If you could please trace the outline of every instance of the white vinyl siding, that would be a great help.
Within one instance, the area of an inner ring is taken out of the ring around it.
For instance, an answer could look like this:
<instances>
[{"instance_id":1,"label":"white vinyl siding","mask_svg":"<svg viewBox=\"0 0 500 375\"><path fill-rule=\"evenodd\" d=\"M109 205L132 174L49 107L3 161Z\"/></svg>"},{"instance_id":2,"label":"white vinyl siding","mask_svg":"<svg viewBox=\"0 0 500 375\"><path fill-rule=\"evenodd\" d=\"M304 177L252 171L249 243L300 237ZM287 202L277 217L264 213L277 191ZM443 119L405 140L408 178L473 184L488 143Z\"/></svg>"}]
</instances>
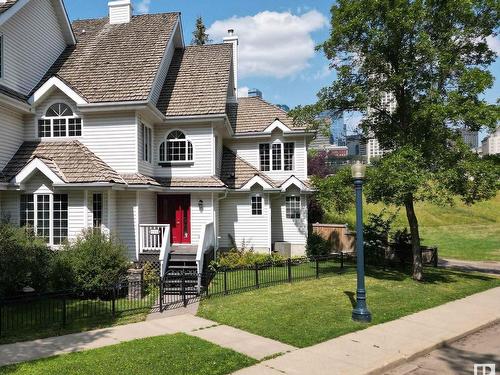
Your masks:
<instances>
[{"instance_id":1,"label":"white vinyl siding","mask_svg":"<svg viewBox=\"0 0 500 375\"><path fill-rule=\"evenodd\" d=\"M305 140L303 136L297 137L283 137L278 134L273 134L270 138L266 139L230 140L226 142L226 146L230 148L234 152L243 159L251 164L258 169L260 168L260 161L259 144L266 143L272 144L276 141L279 141L283 143L292 142L295 144L293 160L293 170L272 170L272 150L270 146L270 153L271 157L270 164L270 170L264 172L271 178L277 181L283 181L292 175L293 175L300 179L307 179L307 160ZM283 152L283 144L281 152Z\"/></svg>"},{"instance_id":2,"label":"white vinyl siding","mask_svg":"<svg viewBox=\"0 0 500 375\"><path fill-rule=\"evenodd\" d=\"M214 135L212 129L209 124L201 125L184 125L181 127L165 127L165 125L159 125L154 128L154 153L155 175L161 177L184 177L207 176L212 175L214 161L213 148L213 141ZM161 143L165 141L167 134L175 129L181 130L185 135L187 140L191 142L193 146L193 161L162 167L158 165L159 159L159 147Z\"/></svg>"},{"instance_id":3,"label":"white vinyl siding","mask_svg":"<svg viewBox=\"0 0 500 375\"><path fill-rule=\"evenodd\" d=\"M3 77L0 82L12 89L27 95L41 79L65 48L66 44L61 27L50 0L37 0L29 2L6 22L0 26L0 32L4 37L4 64Z\"/></svg>"},{"instance_id":4,"label":"white vinyl siding","mask_svg":"<svg viewBox=\"0 0 500 375\"><path fill-rule=\"evenodd\" d=\"M271 231L268 218L270 214L268 194L262 194L263 200L262 215L254 216L251 211L251 194L241 193L234 193L219 202L220 207L219 224L219 233L220 239L219 246L223 248L231 248L232 246L228 233L233 236L237 246L241 247L244 242L247 248L252 248L256 251L265 252L269 251Z\"/></svg>"},{"instance_id":5,"label":"white vinyl siding","mask_svg":"<svg viewBox=\"0 0 500 375\"><path fill-rule=\"evenodd\" d=\"M191 193L191 242L193 245L197 245L200 239L201 226L213 221L213 212L212 193ZM203 200L203 212L199 208L199 200Z\"/></svg>"},{"instance_id":6,"label":"white vinyl siding","mask_svg":"<svg viewBox=\"0 0 500 375\"><path fill-rule=\"evenodd\" d=\"M135 173L138 169L138 149L137 145L138 141L138 128L134 112L126 113L102 113L85 115L83 118L83 136L80 140L84 144L112 168L121 173Z\"/></svg>"},{"instance_id":7,"label":"white vinyl siding","mask_svg":"<svg viewBox=\"0 0 500 375\"><path fill-rule=\"evenodd\" d=\"M120 192L122 191L116 193L116 222L117 228L116 233L118 237L127 248L127 256L131 259L136 259L136 247L138 244L138 221L139 223L137 200L137 192Z\"/></svg>"},{"instance_id":8,"label":"white vinyl siding","mask_svg":"<svg viewBox=\"0 0 500 375\"><path fill-rule=\"evenodd\" d=\"M139 224L157 224L157 198L156 193L148 192L138 192L139 196Z\"/></svg>"},{"instance_id":9,"label":"white vinyl siding","mask_svg":"<svg viewBox=\"0 0 500 375\"><path fill-rule=\"evenodd\" d=\"M0 191L0 219L5 220L15 225L19 225L20 219L19 214L20 216L20 193L15 191Z\"/></svg>"},{"instance_id":10,"label":"white vinyl siding","mask_svg":"<svg viewBox=\"0 0 500 375\"><path fill-rule=\"evenodd\" d=\"M307 195L300 195L300 202L301 206L300 219L288 219L286 216L286 194L281 194L278 196L273 197L271 201L272 213L271 220L272 218L272 242L289 242L293 244L305 244L307 239L308 222L307 215Z\"/></svg>"},{"instance_id":11,"label":"white vinyl siding","mask_svg":"<svg viewBox=\"0 0 500 375\"><path fill-rule=\"evenodd\" d=\"M23 126L23 117L19 114L12 110L0 107L0 132L1 136L0 147L0 172L16 152L22 143L24 131Z\"/></svg>"}]
</instances>

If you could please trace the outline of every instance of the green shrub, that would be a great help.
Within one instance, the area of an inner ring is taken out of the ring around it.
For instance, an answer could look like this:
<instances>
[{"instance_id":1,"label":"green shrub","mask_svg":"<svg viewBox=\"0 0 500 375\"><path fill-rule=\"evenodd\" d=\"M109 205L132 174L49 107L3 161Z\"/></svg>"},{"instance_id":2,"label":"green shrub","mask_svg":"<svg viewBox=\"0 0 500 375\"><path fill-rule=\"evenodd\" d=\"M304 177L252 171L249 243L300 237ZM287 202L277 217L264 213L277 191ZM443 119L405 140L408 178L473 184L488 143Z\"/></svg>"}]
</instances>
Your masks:
<instances>
[{"instance_id":1,"label":"green shrub","mask_svg":"<svg viewBox=\"0 0 500 375\"><path fill-rule=\"evenodd\" d=\"M52 261L54 252L46 245L44 241L34 236L33 232L26 228L19 228L7 223L3 222L0 225L0 296L5 296L19 294L23 288L29 286L33 288L38 292L43 292L47 290L49 284L50 274L50 268Z\"/></svg>"},{"instance_id":2,"label":"green shrub","mask_svg":"<svg viewBox=\"0 0 500 375\"><path fill-rule=\"evenodd\" d=\"M143 267L143 279L145 287L146 294L150 294L155 291L157 290L157 286L159 278L159 276L151 262L145 262L145 263Z\"/></svg>"},{"instance_id":3,"label":"green shrub","mask_svg":"<svg viewBox=\"0 0 500 375\"><path fill-rule=\"evenodd\" d=\"M260 265L270 263L282 262L286 260L286 258L276 253L271 254L261 253L254 252L253 250L239 250L233 249L231 250L220 254L217 260L211 263L211 268L234 268L254 266L256 264Z\"/></svg>"},{"instance_id":4,"label":"green shrub","mask_svg":"<svg viewBox=\"0 0 500 375\"><path fill-rule=\"evenodd\" d=\"M383 209L379 214L369 214L368 222L364 225L364 229L363 233L364 237L364 248L366 261L368 264L379 265L385 264L386 250L389 245L389 233L391 229L391 226L395 218L395 214L386 217L386 213Z\"/></svg>"},{"instance_id":5,"label":"green shrub","mask_svg":"<svg viewBox=\"0 0 500 375\"><path fill-rule=\"evenodd\" d=\"M331 253L331 246L330 242L326 240L317 233L313 233L308 236L306 248L306 253L308 257L317 257L326 256Z\"/></svg>"},{"instance_id":6,"label":"green shrub","mask_svg":"<svg viewBox=\"0 0 500 375\"><path fill-rule=\"evenodd\" d=\"M65 278L59 283L69 285L86 293L98 293L116 284L124 279L130 264L126 256L126 247L115 239L97 230L91 229L83 232L74 243L69 243L64 246L58 257L58 267L64 270Z\"/></svg>"}]
</instances>

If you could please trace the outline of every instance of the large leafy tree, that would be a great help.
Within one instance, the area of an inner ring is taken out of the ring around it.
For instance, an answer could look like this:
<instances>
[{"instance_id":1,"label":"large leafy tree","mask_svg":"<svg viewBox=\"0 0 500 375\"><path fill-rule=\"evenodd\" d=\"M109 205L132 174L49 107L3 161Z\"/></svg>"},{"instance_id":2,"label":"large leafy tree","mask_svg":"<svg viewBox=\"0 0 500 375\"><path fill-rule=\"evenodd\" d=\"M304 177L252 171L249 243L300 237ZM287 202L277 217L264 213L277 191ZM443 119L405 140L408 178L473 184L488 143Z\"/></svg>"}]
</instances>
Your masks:
<instances>
[{"instance_id":1,"label":"large leafy tree","mask_svg":"<svg viewBox=\"0 0 500 375\"><path fill-rule=\"evenodd\" d=\"M463 145L457 129L462 128L473 130L496 127L499 120L499 107L482 100L482 93L492 87L494 79L487 67L495 60L495 53L488 48L486 37L498 35L500 2L496 0L338 0L331 10L331 36L319 48L324 51L337 75L336 80L318 93L319 101L315 105L299 108L292 112L298 122L312 121L315 114L326 109L341 111L360 111L363 115L361 127L365 133L376 137L383 148L394 151L381 159L371 173L368 199L375 202L394 203L405 207L411 233L414 261L413 278L419 280L423 278L420 251L420 238L414 204L418 200L449 200L450 195L459 195L468 203L492 197L498 189L498 170L493 165L481 160Z\"/></svg>"},{"instance_id":2,"label":"large leafy tree","mask_svg":"<svg viewBox=\"0 0 500 375\"><path fill-rule=\"evenodd\" d=\"M193 45L204 45L210 43L211 41L209 38L209 36L206 31L206 27L204 23L203 19L200 15L196 20L195 29L192 34L193 35L192 44Z\"/></svg>"}]
</instances>

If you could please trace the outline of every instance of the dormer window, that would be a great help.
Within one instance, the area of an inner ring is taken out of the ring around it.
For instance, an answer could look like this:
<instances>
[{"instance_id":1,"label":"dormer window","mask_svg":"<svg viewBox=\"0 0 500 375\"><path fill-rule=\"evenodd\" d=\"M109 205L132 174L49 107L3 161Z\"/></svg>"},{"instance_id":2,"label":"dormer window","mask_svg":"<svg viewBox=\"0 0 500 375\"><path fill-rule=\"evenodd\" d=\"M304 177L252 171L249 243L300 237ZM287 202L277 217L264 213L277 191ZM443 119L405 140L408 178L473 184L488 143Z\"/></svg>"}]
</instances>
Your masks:
<instances>
[{"instance_id":1,"label":"dormer window","mask_svg":"<svg viewBox=\"0 0 500 375\"><path fill-rule=\"evenodd\" d=\"M193 146L191 142L187 140L185 135L182 131L178 130L172 130L167 136L166 140L160 144L159 155L159 162L186 162L193 161Z\"/></svg>"},{"instance_id":2,"label":"dormer window","mask_svg":"<svg viewBox=\"0 0 500 375\"><path fill-rule=\"evenodd\" d=\"M61 103L57 103L50 106L43 117L38 122L38 135L40 138L53 137L76 137L82 135L82 120L76 116L71 108L67 104Z\"/></svg>"}]
</instances>

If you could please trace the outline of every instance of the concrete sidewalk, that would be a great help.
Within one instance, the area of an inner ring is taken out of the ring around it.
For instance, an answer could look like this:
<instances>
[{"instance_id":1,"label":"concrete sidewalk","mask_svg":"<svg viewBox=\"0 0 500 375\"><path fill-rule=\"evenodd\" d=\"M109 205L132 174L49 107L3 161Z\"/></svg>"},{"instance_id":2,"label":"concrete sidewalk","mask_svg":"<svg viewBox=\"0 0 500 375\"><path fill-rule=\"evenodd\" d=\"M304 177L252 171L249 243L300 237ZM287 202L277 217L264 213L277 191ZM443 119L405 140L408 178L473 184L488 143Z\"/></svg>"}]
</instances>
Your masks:
<instances>
[{"instance_id":1,"label":"concrete sidewalk","mask_svg":"<svg viewBox=\"0 0 500 375\"><path fill-rule=\"evenodd\" d=\"M428 352L444 344L450 343L500 320L500 287L410 315L394 321L374 326L306 348L297 350L279 357L236 372L237 375L261 375L306 374L310 375L339 374L377 374Z\"/></svg>"},{"instance_id":2,"label":"concrete sidewalk","mask_svg":"<svg viewBox=\"0 0 500 375\"><path fill-rule=\"evenodd\" d=\"M496 275L500 275L500 262L496 261L467 261L452 259L444 259L440 258L438 263L440 267L459 270L464 271L479 272L492 274Z\"/></svg>"},{"instance_id":3,"label":"concrete sidewalk","mask_svg":"<svg viewBox=\"0 0 500 375\"><path fill-rule=\"evenodd\" d=\"M219 345L239 352L258 360L280 353L288 352L297 349L277 341L251 334L241 330L226 326L221 326L215 322L188 314L183 314L137 323L43 339L4 345L0 345L0 367L11 364L53 356L103 347L118 344L122 342L138 339L177 333L184 333L196 336Z\"/></svg>"}]
</instances>

